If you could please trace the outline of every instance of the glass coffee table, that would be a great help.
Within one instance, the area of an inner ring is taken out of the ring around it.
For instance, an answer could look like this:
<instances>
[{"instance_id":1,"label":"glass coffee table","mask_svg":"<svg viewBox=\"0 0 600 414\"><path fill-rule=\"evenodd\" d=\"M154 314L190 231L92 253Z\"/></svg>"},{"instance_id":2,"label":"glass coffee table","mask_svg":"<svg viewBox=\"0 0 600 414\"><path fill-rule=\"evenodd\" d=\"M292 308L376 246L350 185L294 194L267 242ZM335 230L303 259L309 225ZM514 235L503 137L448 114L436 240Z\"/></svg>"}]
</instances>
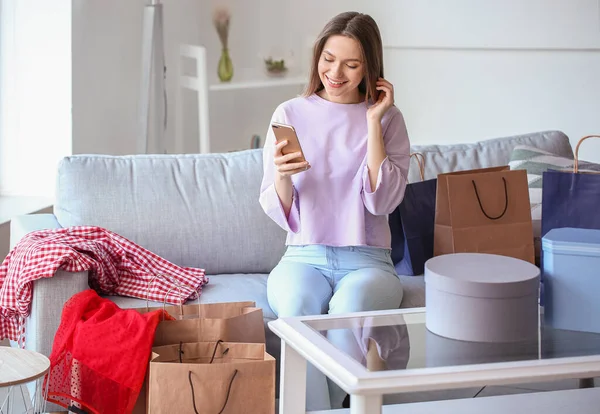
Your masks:
<instances>
[{"instance_id":1,"label":"glass coffee table","mask_svg":"<svg viewBox=\"0 0 600 414\"><path fill-rule=\"evenodd\" d=\"M582 384L591 384L589 378L600 376L600 334L560 330L540 326L537 339L513 343L477 343L452 340L438 336L428 331L425 325L425 308L416 308L337 315L323 315L282 318L269 323L270 329L282 339L280 379L281 378L279 414L305 413L306 383L306 362L311 363L350 395L351 413L382 413L382 395L396 393L548 381L563 379L583 379ZM343 346L336 346L332 338L344 334L349 342Z\"/></svg>"}]
</instances>

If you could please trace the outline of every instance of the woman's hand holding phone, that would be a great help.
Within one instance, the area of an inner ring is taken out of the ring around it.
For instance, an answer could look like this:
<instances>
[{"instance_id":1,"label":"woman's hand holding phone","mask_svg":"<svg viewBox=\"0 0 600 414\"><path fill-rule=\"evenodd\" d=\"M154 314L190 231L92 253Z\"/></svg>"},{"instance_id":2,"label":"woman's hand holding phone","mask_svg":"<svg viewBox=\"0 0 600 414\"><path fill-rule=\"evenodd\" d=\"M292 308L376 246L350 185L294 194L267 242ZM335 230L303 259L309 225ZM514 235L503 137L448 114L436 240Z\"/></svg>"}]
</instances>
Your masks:
<instances>
[{"instance_id":1,"label":"woman's hand holding phone","mask_svg":"<svg viewBox=\"0 0 600 414\"><path fill-rule=\"evenodd\" d=\"M283 154L283 149L288 143L287 139L286 141L282 141L276 144L274 155L274 162L279 175L283 177L287 177L307 170L312 166L306 161L297 162L296 160L302 157L302 152L299 151L286 154Z\"/></svg>"}]
</instances>

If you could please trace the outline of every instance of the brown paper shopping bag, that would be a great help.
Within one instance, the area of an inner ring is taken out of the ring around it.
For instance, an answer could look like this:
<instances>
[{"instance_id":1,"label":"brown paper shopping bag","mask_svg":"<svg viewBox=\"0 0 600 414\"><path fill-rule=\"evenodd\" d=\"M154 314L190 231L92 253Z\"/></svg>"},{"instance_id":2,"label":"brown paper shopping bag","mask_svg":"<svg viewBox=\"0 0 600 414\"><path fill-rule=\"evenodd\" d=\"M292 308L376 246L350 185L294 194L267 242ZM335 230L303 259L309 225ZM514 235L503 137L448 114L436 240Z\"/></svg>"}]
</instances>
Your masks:
<instances>
[{"instance_id":1,"label":"brown paper shopping bag","mask_svg":"<svg viewBox=\"0 0 600 414\"><path fill-rule=\"evenodd\" d=\"M256 307L255 302L223 302L225 303L198 304L175 306L164 306L165 310L177 320L170 321L161 321L156 330L154 342L154 346L167 345L182 342L198 342L222 340L230 342L265 343L265 330L262 309ZM144 311L151 311L161 308L148 308Z\"/></svg>"},{"instance_id":2,"label":"brown paper shopping bag","mask_svg":"<svg viewBox=\"0 0 600 414\"><path fill-rule=\"evenodd\" d=\"M162 346L154 348L149 370L149 388L148 413L155 414L187 413L194 414L215 414L219 413L230 414L238 413L271 414L275 412L275 359L266 352L264 344L233 343L217 341Z\"/></svg>"},{"instance_id":3,"label":"brown paper shopping bag","mask_svg":"<svg viewBox=\"0 0 600 414\"><path fill-rule=\"evenodd\" d=\"M471 252L498 254L513 257L534 263L534 253L533 232L526 170L510 170L508 166L463 171L438 175L434 237L434 256L452 253Z\"/></svg>"},{"instance_id":4,"label":"brown paper shopping bag","mask_svg":"<svg viewBox=\"0 0 600 414\"><path fill-rule=\"evenodd\" d=\"M159 346L183 343L206 342L221 340L230 342L256 343L265 344L265 330L262 309L256 307L255 302L230 302L207 304L198 304L174 306L169 305L152 308L148 307L137 310L143 313L159 309L164 309L177 320L165 320L160 322L155 330L154 346ZM142 414L148 412L146 408L148 383L147 378L139 395L133 414Z\"/></svg>"}]
</instances>

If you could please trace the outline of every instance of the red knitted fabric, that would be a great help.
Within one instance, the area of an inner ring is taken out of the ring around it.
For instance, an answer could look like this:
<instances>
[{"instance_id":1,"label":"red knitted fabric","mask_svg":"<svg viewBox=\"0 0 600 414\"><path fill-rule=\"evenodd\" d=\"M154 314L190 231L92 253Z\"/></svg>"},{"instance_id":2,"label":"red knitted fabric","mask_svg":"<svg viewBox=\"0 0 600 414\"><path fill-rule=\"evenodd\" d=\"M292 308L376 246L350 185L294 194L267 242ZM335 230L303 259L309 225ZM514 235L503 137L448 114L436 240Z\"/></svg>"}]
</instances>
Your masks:
<instances>
[{"instance_id":1,"label":"red knitted fabric","mask_svg":"<svg viewBox=\"0 0 600 414\"><path fill-rule=\"evenodd\" d=\"M51 366L44 385L48 387L47 400L64 407L74 406L88 413L109 413L114 414L131 413L143 384L149 360L156 327L161 319L174 319L161 310L147 313L141 313L135 310L123 310L109 300L101 297L92 288L75 295L65 303L59 327L55 337L50 358Z\"/></svg>"}]
</instances>

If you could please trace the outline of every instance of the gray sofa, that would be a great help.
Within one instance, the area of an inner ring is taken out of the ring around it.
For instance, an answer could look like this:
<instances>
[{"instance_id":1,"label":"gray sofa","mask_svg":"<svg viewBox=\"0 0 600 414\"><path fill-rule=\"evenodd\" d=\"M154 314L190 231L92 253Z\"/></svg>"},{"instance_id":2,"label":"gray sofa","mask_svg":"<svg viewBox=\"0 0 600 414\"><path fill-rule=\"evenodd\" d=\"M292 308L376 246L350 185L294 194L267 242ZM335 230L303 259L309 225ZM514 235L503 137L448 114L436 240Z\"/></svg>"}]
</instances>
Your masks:
<instances>
[{"instance_id":1,"label":"gray sofa","mask_svg":"<svg viewBox=\"0 0 600 414\"><path fill-rule=\"evenodd\" d=\"M277 358L279 354L279 340L266 328L266 323L276 318L267 301L266 290L267 276L284 252L285 233L264 214L258 202L259 189L262 173L262 150L249 150L236 153L196 155L143 155L125 156L79 155L67 157L59 165L54 214L19 216L11 221L11 247L29 232L42 229L80 225L97 225L116 232L179 265L205 268L210 280L198 300L202 303L253 300L263 309L268 351ZM562 132L550 131L484 141L475 144L413 146L412 151L424 153L426 163L425 178L434 178L438 173L508 164L513 146L522 144L531 145L563 156L572 156L572 150L567 137ZM74 294L87 288L87 275L59 271L54 277L34 282L32 309L26 327L26 348L49 355L60 317L63 303ZM400 276L405 290L402 308L425 306L423 277ZM124 297L111 297L117 304L125 308L145 306L145 301ZM418 181L418 170L411 165L410 182Z\"/></svg>"}]
</instances>

